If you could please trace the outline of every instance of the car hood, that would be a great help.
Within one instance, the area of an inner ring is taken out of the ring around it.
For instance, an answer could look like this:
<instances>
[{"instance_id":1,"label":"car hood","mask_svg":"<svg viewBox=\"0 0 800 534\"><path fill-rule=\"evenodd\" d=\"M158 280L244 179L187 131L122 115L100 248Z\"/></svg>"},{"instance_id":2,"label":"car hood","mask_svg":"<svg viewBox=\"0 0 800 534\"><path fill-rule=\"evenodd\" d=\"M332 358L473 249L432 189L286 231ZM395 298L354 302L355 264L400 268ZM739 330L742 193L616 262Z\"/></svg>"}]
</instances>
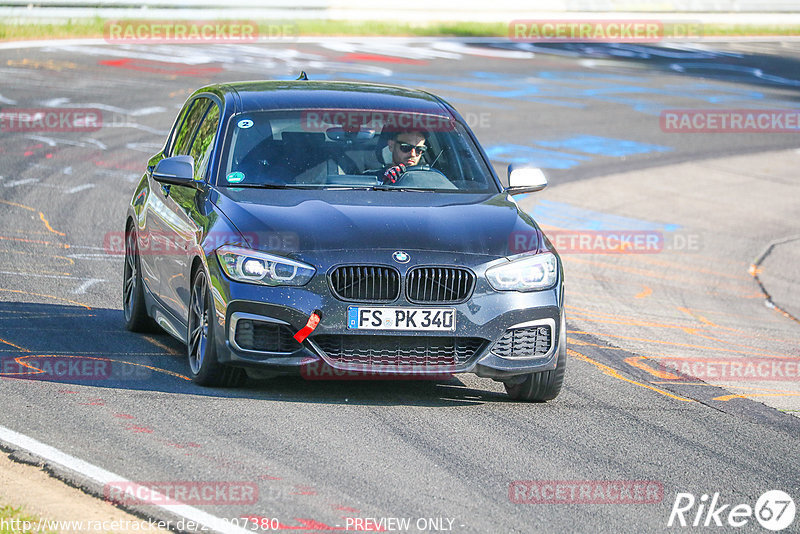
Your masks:
<instances>
[{"instance_id":1,"label":"car hood","mask_svg":"<svg viewBox=\"0 0 800 534\"><path fill-rule=\"evenodd\" d=\"M328 190L324 191L227 188L213 193L211 200L237 228L254 249L284 253L342 250L408 250L439 251L500 257L521 253L518 244L524 241L526 250L538 250L541 246L537 225L526 213L520 212L515 202L506 193L487 195L419 192Z\"/></svg>"}]
</instances>

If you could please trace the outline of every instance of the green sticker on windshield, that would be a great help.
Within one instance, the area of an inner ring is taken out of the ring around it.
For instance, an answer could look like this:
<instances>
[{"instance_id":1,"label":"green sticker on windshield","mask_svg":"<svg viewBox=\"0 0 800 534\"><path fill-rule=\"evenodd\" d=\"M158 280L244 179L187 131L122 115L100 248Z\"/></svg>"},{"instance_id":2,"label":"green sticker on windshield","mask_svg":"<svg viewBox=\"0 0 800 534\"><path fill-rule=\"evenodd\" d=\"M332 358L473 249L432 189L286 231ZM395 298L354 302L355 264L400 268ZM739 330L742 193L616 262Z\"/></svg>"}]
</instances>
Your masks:
<instances>
[{"instance_id":1,"label":"green sticker on windshield","mask_svg":"<svg viewBox=\"0 0 800 534\"><path fill-rule=\"evenodd\" d=\"M233 183L238 183L243 181L245 177L244 173L237 171L228 174L226 178L228 182Z\"/></svg>"}]
</instances>

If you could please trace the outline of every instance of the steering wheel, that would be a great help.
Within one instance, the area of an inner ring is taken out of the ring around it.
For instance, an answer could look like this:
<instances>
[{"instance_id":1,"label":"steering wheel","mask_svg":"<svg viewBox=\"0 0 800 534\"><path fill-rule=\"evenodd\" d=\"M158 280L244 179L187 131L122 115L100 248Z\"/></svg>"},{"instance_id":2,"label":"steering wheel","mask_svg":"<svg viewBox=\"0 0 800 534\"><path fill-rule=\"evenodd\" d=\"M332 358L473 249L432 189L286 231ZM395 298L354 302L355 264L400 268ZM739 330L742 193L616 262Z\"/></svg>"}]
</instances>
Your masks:
<instances>
[{"instance_id":1,"label":"steering wheel","mask_svg":"<svg viewBox=\"0 0 800 534\"><path fill-rule=\"evenodd\" d=\"M408 176L410 172L415 171L421 171L434 172L440 175L446 179L445 175L438 170L433 168L427 164L417 164L419 165L410 166L406 167L405 171L402 173L392 185L398 185Z\"/></svg>"}]
</instances>

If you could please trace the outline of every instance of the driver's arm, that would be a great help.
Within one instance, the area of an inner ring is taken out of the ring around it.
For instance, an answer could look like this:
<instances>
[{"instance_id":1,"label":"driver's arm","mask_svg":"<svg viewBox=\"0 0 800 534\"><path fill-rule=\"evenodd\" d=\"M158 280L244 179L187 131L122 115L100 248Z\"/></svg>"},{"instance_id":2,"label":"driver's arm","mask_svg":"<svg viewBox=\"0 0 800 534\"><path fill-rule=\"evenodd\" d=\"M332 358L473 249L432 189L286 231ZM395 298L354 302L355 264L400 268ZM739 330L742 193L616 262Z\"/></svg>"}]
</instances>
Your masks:
<instances>
[{"instance_id":1,"label":"driver's arm","mask_svg":"<svg viewBox=\"0 0 800 534\"><path fill-rule=\"evenodd\" d=\"M382 176L383 184L393 184L397 182L400 177L406 170L406 166L402 163L390 167L386 169Z\"/></svg>"}]
</instances>

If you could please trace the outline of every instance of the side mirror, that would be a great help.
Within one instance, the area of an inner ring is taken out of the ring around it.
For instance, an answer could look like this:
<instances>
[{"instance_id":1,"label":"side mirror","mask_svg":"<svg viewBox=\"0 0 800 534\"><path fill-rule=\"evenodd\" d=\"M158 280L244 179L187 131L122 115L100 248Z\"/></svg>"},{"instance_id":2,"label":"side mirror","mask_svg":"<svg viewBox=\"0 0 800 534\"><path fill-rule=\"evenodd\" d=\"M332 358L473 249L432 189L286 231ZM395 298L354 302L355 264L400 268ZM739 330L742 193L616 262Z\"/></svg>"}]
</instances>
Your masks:
<instances>
[{"instance_id":1,"label":"side mirror","mask_svg":"<svg viewBox=\"0 0 800 534\"><path fill-rule=\"evenodd\" d=\"M181 155L163 159L158 162L152 173L153 179L163 184L180 185L194 187L197 183L194 179L194 161L192 157L187 155Z\"/></svg>"},{"instance_id":2,"label":"side mirror","mask_svg":"<svg viewBox=\"0 0 800 534\"><path fill-rule=\"evenodd\" d=\"M539 191L545 188L548 182L541 168L525 167L516 168L513 164L508 166L508 186L505 191L512 195Z\"/></svg>"}]
</instances>

